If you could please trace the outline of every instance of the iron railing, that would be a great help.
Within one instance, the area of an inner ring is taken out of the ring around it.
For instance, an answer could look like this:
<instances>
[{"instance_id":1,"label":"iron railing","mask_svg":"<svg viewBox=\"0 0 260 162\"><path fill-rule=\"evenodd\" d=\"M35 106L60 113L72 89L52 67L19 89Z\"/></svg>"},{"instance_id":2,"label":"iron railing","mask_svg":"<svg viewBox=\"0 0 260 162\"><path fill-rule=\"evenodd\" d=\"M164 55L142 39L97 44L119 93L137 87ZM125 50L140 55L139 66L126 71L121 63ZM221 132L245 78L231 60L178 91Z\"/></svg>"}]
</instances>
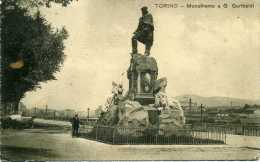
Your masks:
<instances>
[{"instance_id":1,"label":"iron railing","mask_svg":"<svg viewBox=\"0 0 260 162\"><path fill-rule=\"evenodd\" d=\"M186 145L191 144L198 144L196 145L203 144L207 145L210 144L226 144L226 133L223 131L209 131L194 129L181 129L177 131L175 135L166 136L165 133L154 128L145 129L143 128L128 128L120 127L102 126L98 125L94 126L82 125L80 129L80 136L84 138L111 144L152 144L156 145L161 144L161 145L180 144Z\"/></svg>"},{"instance_id":2,"label":"iron railing","mask_svg":"<svg viewBox=\"0 0 260 162\"><path fill-rule=\"evenodd\" d=\"M260 127L254 126L240 126L242 125L237 126L233 125L234 126L218 125L207 125L206 129L210 131L214 130L215 131L222 131L226 132L226 134L240 135L249 136L260 136Z\"/></svg>"}]
</instances>

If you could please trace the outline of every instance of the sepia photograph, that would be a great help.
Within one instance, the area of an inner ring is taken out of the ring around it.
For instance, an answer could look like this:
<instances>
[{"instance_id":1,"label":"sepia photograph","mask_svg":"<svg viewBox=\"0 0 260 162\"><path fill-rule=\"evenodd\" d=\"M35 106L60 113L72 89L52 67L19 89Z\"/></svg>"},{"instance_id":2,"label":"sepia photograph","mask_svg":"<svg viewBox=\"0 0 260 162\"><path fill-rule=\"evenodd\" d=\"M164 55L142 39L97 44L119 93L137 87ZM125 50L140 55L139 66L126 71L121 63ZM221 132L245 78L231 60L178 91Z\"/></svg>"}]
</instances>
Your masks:
<instances>
[{"instance_id":1,"label":"sepia photograph","mask_svg":"<svg viewBox=\"0 0 260 162\"><path fill-rule=\"evenodd\" d=\"M206 160L245 161L258 161L260 156L260 1L255 0L99 0L0 0L1 33L1 105L1 120L0 161L42 161L125 160L174 161L178 160L199 161Z\"/></svg>"}]
</instances>

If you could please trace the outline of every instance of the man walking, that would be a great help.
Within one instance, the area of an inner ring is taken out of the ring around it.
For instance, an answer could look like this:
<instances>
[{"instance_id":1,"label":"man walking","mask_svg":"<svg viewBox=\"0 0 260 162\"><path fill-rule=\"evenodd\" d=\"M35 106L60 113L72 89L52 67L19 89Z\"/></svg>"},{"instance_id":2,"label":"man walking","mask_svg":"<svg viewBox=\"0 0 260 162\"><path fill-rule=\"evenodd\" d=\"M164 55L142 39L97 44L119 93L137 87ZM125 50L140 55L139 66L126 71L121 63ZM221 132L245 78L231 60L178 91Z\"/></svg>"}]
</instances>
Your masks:
<instances>
[{"instance_id":1,"label":"man walking","mask_svg":"<svg viewBox=\"0 0 260 162\"><path fill-rule=\"evenodd\" d=\"M153 32L154 30L153 19L152 15L148 12L148 8L146 6L141 8L142 16L139 20L139 23L137 28L132 38L132 54L136 54L138 52L137 47L137 40L145 45L145 55L148 56L150 55L150 51L153 44Z\"/></svg>"}]
</instances>

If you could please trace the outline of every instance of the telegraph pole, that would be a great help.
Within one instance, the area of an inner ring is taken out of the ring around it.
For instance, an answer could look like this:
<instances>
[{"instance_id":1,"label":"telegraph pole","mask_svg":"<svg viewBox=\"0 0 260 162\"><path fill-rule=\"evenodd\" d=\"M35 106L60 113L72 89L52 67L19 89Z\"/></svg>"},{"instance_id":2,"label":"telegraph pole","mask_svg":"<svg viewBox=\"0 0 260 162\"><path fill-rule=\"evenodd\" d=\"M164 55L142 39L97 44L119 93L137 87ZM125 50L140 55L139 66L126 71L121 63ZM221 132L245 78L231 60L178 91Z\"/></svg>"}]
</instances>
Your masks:
<instances>
[{"instance_id":1,"label":"telegraph pole","mask_svg":"<svg viewBox=\"0 0 260 162\"><path fill-rule=\"evenodd\" d=\"M46 103L45 110L45 118L47 118L48 105Z\"/></svg>"},{"instance_id":2,"label":"telegraph pole","mask_svg":"<svg viewBox=\"0 0 260 162\"><path fill-rule=\"evenodd\" d=\"M34 116L36 116L36 105L34 108Z\"/></svg>"},{"instance_id":3,"label":"telegraph pole","mask_svg":"<svg viewBox=\"0 0 260 162\"><path fill-rule=\"evenodd\" d=\"M53 118L55 121L56 115L56 110L54 110Z\"/></svg>"},{"instance_id":4,"label":"telegraph pole","mask_svg":"<svg viewBox=\"0 0 260 162\"><path fill-rule=\"evenodd\" d=\"M192 100L193 99L189 98L189 110L191 113Z\"/></svg>"},{"instance_id":5,"label":"telegraph pole","mask_svg":"<svg viewBox=\"0 0 260 162\"><path fill-rule=\"evenodd\" d=\"M200 121L201 119L201 126L203 126L203 118L202 117L203 113L203 109L202 111L203 107L203 104L200 105L200 110L201 116L200 114L201 118Z\"/></svg>"},{"instance_id":6,"label":"telegraph pole","mask_svg":"<svg viewBox=\"0 0 260 162\"><path fill-rule=\"evenodd\" d=\"M88 117L87 117L89 121L89 113L90 109L88 107L87 111L88 113Z\"/></svg>"}]
</instances>

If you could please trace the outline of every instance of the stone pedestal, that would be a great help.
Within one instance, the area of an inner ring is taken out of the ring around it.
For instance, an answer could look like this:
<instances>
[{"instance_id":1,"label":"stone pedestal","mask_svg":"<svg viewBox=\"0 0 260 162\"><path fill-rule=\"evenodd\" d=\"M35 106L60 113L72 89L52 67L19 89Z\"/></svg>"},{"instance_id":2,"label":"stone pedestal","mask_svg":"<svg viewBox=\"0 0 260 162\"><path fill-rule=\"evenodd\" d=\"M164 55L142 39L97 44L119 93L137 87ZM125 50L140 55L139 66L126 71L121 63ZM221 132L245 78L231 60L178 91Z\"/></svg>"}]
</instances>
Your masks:
<instances>
[{"instance_id":1,"label":"stone pedestal","mask_svg":"<svg viewBox=\"0 0 260 162\"><path fill-rule=\"evenodd\" d=\"M153 84L154 82L157 78L158 70L156 61L153 57L149 57L139 54L134 54L132 57L129 69L128 70L129 88L129 92L131 96L132 100L133 100L137 101L143 105L153 104L154 102Z\"/></svg>"}]
</instances>

